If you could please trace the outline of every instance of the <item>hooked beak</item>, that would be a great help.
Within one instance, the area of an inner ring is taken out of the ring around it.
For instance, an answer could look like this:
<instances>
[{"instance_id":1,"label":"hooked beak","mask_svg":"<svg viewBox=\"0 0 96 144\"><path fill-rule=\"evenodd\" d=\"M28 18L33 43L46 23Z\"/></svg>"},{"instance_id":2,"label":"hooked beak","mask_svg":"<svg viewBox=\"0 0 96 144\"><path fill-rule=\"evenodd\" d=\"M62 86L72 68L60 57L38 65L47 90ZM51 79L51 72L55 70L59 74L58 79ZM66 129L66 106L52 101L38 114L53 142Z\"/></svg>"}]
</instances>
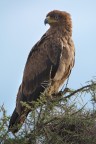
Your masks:
<instances>
[{"instance_id":1,"label":"hooked beak","mask_svg":"<svg viewBox=\"0 0 96 144\"><path fill-rule=\"evenodd\" d=\"M48 25L48 20L46 18L44 21L45 26L47 23Z\"/></svg>"},{"instance_id":2,"label":"hooked beak","mask_svg":"<svg viewBox=\"0 0 96 144\"><path fill-rule=\"evenodd\" d=\"M49 17L46 17L45 21L44 19L44 23L45 25L49 23Z\"/></svg>"},{"instance_id":3,"label":"hooked beak","mask_svg":"<svg viewBox=\"0 0 96 144\"><path fill-rule=\"evenodd\" d=\"M51 25L57 22L57 20L54 20L56 19L49 17L51 16L47 16L45 20L44 21L45 26L47 24Z\"/></svg>"}]
</instances>

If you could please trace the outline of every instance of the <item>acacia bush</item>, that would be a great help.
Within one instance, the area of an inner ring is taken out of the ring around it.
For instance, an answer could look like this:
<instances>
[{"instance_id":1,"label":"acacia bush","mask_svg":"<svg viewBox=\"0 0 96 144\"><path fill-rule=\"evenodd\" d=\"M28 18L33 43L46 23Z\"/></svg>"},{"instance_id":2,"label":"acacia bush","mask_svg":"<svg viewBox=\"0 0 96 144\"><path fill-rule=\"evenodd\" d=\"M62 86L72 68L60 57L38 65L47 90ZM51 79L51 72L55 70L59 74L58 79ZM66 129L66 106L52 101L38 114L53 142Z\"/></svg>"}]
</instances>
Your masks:
<instances>
[{"instance_id":1,"label":"acacia bush","mask_svg":"<svg viewBox=\"0 0 96 144\"><path fill-rule=\"evenodd\" d=\"M13 135L12 133L8 131L8 125L10 117L11 116L7 116L6 111L4 108L4 105L0 107L0 112L2 115L0 119L0 143L3 144L96 144L96 81L94 80L93 80L88 83L88 85L82 87L76 90L72 90L68 88L65 88L60 94L60 92L54 96L50 99L49 99L42 94L41 98L36 102L32 102L33 107L32 107L25 103L22 103L22 105L32 110L29 115L19 132ZM90 103L85 102L85 98L88 96L89 97L90 95ZM91 109L87 109L89 104L91 105Z\"/></svg>"}]
</instances>

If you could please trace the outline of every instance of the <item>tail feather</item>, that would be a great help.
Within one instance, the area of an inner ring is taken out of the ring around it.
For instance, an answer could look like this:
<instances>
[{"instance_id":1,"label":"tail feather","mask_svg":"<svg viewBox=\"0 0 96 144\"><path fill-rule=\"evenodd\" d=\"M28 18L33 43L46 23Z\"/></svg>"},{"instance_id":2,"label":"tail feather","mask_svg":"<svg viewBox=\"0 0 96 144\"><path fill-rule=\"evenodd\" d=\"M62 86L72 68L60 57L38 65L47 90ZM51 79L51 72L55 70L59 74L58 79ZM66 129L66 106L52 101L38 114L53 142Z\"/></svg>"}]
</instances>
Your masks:
<instances>
[{"instance_id":1,"label":"tail feather","mask_svg":"<svg viewBox=\"0 0 96 144\"><path fill-rule=\"evenodd\" d=\"M26 113L26 115L24 114L19 115L16 111L16 107L10 119L8 130L12 132L13 133L19 132L18 131L21 127L25 120L29 112Z\"/></svg>"}]
</instances>

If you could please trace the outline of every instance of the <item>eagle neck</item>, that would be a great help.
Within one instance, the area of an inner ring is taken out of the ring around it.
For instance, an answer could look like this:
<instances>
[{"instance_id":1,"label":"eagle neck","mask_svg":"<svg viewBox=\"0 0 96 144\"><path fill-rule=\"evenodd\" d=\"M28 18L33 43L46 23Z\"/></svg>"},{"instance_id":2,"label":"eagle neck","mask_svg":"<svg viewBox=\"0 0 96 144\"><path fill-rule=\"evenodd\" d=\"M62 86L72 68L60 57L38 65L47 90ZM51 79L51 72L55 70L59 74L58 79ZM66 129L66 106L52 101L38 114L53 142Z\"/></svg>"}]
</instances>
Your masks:
<instances>
[{"instance_id":1,"label":"eagle neck","mask_svg":"<svg viewBox=\"0 0 96 144\"><path fill-rule=\"evenodd\" d=\"M71 38L72 34L72 28L67 26L68 27L60 26L56 26L54 27L50 27L49 32L50 32L59 36L59 35L62 36L66 36L67 35L68 37L68 34Z\"/></svg>"}]
</instances>

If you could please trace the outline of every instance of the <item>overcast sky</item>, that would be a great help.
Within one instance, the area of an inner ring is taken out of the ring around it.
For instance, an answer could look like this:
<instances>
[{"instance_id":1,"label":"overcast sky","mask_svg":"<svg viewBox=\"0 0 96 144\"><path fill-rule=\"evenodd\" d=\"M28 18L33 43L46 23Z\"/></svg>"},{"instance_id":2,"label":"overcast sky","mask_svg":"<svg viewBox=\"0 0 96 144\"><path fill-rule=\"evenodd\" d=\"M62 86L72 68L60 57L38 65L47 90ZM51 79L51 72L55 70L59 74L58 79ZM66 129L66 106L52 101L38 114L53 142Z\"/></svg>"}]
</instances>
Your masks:
<instances>
[{"instance_id":1,"label":"overcast sky","mask_svg":"<svg viewBox=\"0 0 96 144\"><path fill-rule=\"evenodd\" d=\"M52 10L56 9L66 11L70 13L72 17L73 25L73 39L75 44L76 52L76 59L75 66L71 74L71 75L68 87L74 88L78 88L82 85L86 84L85 82L90 80L94 76L96 76L96 0L40 0L0 0L0 106L4 103L7 110L8 110L8 114L11 114L15 106L16 95L20 84L21 83L23 71L28 54L32 47L40 38L46 31L49 27L44 25L44 20L47 13Z\"/></svg>"}]
</instances>

